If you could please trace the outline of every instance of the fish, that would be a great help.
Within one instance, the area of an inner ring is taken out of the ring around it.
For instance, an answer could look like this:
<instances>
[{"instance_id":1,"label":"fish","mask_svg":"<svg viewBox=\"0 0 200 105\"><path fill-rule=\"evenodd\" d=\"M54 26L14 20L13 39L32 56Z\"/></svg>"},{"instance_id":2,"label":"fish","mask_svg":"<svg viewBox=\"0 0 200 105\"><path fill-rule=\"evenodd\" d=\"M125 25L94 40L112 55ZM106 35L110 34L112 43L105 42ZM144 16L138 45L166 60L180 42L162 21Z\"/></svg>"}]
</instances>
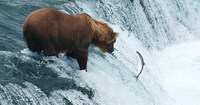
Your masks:
<instances>
[{"instance_id":1,"label":"fish","mask_svg":"<svg viewBox=\"0 0 200 105\"><path fill-rule=\"evenodd\" d=\"M137 73L135 77L136 77L136 79L137 81L139 77L143 70L145 63L143 58L141 54L137 51L136 50L137 63L137 70L136 68Z\"/></svg>"}]
</instances>

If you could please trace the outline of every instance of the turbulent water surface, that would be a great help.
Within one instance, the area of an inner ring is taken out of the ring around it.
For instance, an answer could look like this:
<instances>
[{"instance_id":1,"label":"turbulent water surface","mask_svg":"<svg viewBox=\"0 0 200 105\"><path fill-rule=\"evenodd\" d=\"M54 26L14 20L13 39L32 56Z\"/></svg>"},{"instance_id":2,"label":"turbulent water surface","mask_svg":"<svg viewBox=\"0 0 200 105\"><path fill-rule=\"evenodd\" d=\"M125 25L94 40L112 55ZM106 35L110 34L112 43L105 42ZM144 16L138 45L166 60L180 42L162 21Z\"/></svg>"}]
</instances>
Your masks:
<instances>
[{"instance_id":1,"label":"turbulent water surface","mask_svg":"<svg viewBox=\"0 0 200 105\"><path fill-rule=\"evenodd\" d=\"M60 105L64 104L69 105L198 105L200 96L200 87L199 83L200 71L200 36L199 31L200 25L199 12L200 4L198 0L133 0L133 4L130 0L0 0L0 104L5 105L20 105L31 104L52 105L56 104ZM54 8L72 15L82 13L86 13L95 19L108 22L115 32L121 33L115 44L115 50L112 55L105 53L101 53L99 49L92 45L89 47L88 72L78 70L79 68L75 59L65 56L61 54L57 57L47 57L40 53L32 53L27 47L22 38L22 25L27 16L32 12L41 8ZM143 56L146 64L142 73L138 81L134 78L136 71L136 61L135 52L139 51Z\"/></svg>"}]
</instances>

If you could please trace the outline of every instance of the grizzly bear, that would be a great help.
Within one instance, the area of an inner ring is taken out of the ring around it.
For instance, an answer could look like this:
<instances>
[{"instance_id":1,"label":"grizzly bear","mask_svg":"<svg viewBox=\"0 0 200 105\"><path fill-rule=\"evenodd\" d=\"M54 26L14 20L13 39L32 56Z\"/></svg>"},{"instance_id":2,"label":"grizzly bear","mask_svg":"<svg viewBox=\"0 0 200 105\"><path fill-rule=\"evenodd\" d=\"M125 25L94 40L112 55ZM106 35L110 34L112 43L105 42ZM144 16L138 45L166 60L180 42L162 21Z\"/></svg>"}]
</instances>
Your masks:
<instances>
[{"instance_id":1,"label":"grizzly bear","mask_svg":"<svg viewBox=\"0 0 200 105\"><path fill-rule=\"evenodd\" d=\"M56 56L60 53L64 53L69 56L74 58L78 60L77 61L81 70L86 69L87 65L88 55L88 48L90 44L93 44L101 49L102 52L109 52L111 53L114 49L114 44L118 35L118 33L113 32L113 31L108 25L108 24L95 20L88 15L84 13L85 14L71 15L67 14L54 9L46 8L44 9L40 9L35 11L28 16L23 25L23 38L27 45L30 50L34 52L39 52L43 51L45 56Z\"/></svg>"}]
</instances>

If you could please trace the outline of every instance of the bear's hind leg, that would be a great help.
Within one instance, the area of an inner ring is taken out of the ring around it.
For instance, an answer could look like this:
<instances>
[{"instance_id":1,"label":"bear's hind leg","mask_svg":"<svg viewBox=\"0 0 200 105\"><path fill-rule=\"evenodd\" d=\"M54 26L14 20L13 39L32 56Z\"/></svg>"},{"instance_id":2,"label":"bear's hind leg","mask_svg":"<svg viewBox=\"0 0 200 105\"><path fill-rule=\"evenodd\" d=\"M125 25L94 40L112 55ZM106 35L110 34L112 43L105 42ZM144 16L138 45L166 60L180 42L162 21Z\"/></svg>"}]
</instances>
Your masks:
<instances>
[{"instance_id":1,"label":"bear's hind leg","mask_svg":"<svg viewBox=\"0 0 200 105\"><path fill-rule=\"evenodd\" d=\"M44 50L44 55L47 56L57 56L58 58L58 54L54 48L54 47L49 45L49 46L44 49L43 52Z\"/></svg>"},{"instance_id":2,"label":"bear's hind leg","mask_svg":"<svg viewBox=\"0 0 200 105\"><path fill-rule=\"evenodd\" d=\"M42 50L41 46L39 45L41 44L34 43L34 42L30 44L29 43L28 47L31 51L36 52L41 52Z\"/></svg>"}]
</instances>

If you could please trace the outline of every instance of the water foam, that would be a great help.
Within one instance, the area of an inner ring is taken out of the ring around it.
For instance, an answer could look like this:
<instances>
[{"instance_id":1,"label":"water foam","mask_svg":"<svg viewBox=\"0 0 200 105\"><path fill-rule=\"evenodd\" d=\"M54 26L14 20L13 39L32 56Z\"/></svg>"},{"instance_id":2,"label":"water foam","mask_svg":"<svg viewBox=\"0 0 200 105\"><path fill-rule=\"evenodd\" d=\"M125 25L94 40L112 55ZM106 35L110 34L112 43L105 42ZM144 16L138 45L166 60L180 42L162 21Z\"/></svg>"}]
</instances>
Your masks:
<instances>
[{"instance_id":1,"label":"water foam","mask_svg":"<svg viewBox=\"0 0 200 105\"><path fill-rule=\"evenodd\" d=\"M163 86L168 92L171 97L176 101L182 105L197 105L200 101L199 102L200 94L200 87L199 83L200 71L200 49L199 51L200 45L200 41L197 41L194 40L187 42L170 46L166 48L162 51L156 53L155 60L155 61L152 65L154 69L160 73L159 76L163 81Z\"/></svg>"}]
</instances>

